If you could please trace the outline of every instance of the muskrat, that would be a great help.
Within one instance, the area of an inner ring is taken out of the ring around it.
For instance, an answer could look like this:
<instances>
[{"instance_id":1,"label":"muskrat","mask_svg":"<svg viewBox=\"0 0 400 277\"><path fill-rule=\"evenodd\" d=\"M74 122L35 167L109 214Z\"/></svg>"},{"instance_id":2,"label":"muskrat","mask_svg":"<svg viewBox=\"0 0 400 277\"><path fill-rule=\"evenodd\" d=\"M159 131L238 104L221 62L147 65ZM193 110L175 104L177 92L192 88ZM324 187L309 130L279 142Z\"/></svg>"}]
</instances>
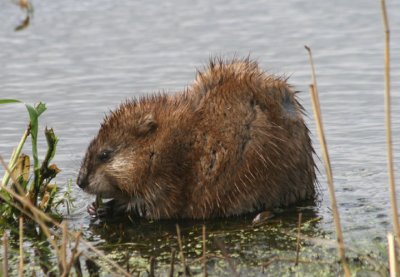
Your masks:
<instances>
[{"instance_id":1,"label":"muskrat","mask_svg":"<svg viewBox=\"0 0 400 277\"><path fill-rule=\"evenodd\" d=\"M249 59L235 59L228 61L212 58L207 68L202 72L198 72L194 83L181 92L174 94L160 93L125 102L115 111L106 116L97 135L90 144L83 160L77 181L78 185L88 193L112 199L106 212L136 212L139 216L151 219L185 218L202 219L216 217L225 217L290 205L302 200L313 199L315 195L316 172L309 132L303 118L303 109L296 98L296 93L287 83L285 78L272 76L261 70L256 62ZM96 206L89 208L91 214L96 214Z\"/></svg>"}]
</instances>

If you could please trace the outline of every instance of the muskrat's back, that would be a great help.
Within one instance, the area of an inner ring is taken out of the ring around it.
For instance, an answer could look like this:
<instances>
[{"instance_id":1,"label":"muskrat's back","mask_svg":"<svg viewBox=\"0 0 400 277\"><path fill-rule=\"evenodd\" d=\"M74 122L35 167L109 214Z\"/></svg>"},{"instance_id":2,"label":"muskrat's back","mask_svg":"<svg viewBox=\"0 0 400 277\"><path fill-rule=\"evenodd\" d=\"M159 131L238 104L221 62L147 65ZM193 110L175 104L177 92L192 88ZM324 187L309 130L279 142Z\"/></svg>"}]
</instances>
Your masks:
<instances>
[{"instance_id":1,"label":"muskrat's back","mask_svg":"<svg viewBox=\"0 0 400 277\"><path fill-rule=\"evenodd\" d=\"M308 130L303 119L301 106L296 99L295 93L283 79L268 75L259 69L255 62L247 60L235 60L228 62L213 60L204 72L198 72L195 82L183 92L172 95L156 95L123 104L119 109L106 118L98 134L89 147L77 181L87 192L115 199L121 209L133 209L146 218L204 218L237 215L254 211L289 205L301 200L312 199L315 194L315 165L313 159L313 151Z\"/></svg>"}]
</instances>

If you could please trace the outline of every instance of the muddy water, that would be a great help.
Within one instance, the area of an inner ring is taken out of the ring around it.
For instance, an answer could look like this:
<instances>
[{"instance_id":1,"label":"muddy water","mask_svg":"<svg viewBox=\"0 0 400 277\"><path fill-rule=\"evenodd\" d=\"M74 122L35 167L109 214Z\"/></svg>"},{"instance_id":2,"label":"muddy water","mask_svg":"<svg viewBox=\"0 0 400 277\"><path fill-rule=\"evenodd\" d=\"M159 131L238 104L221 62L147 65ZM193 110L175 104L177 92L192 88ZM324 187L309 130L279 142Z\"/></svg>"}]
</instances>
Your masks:
<instances>
[{"instance_id":1,"label":"muddy water","mask_svg":"<svg viewBox=\"0 0 400 277\"><path fill-rule=\"evenodd\" d=\"M314 52L323 116L332 163L338 201L346 243L360 252L373 254L384 261L386 234L391 225L386 168L383 104L383 35L379 1L325 1L316 2L294 0L277 2L265 1L163 1L159 2L137 1L73 1L38 1L34 3L35 16L28 30L16 33L12 30L23 16L10 1L0 2L0 98L16 98L28 103L47 102L48 109L41 119L42 126L53 126L60 139L55 161L62 170L57 183L65 189L68 180L75 180L86 146L94 135L104 114L125 99L161 90L174 91L182 89L193 80L196 68L201 68L211 56L233 57L252 55L268 73L290 75L290 83L302 92L299 96L309 115L307 121L313 134L315 148L319 151L308 92L310 69L303 45L310 45ZM217 236L224 234L228 249L245 273L260 274L260 264L273 255L292 255L294 245L289 234L296 225L298 209L277 214L277 222L258 228L249 228L251 217L207 223L207 227ZM121 249L145 260L151 255L157 256L161 264L168 259L174 231L174 223L148 223L125 229L123 239L116 230L109 232L99 225L91 225L84 208L92 198L83 194L74 186L75 208L71 217L71 224L85 229L87 236L101 245L106 242L116 246L106 249ZM388 5L392 34L393 129L396 169L399 173L400 101L399 95L400 59L400 5L395 1L388 1ZM7 160L26 126L27 118L23 105L0 106L0 153ZM308 226L308 235L318 237L334 237L332 218L322 165L320 178L321 192L319 203L303 210L306 219L321 218ZM200 223L182 223L192 257L196 257L196 243L189 241L198 239ZM330 247L309 243L304 249L304 257L313 260L313 253L326 252L336 254ZM273 271L280 270L289 274L292 269L284 263L272 263L269 269ZM323 267L323 271L328 274L336 272L337 268ZM218 274L218 266L213 265L214 272ZM39 143L43 152L45 141Z\"/></svg>"}]
</instances>

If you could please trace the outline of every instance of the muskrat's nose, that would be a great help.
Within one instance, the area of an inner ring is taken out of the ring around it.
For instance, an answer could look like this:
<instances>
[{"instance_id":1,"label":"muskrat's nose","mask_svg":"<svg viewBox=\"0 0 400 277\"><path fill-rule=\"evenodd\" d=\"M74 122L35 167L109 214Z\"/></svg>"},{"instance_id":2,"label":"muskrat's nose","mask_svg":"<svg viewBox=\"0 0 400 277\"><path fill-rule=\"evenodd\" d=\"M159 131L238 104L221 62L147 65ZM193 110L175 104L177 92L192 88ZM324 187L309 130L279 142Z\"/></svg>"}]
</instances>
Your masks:
<instances>
[{"instance_id":1,"label":"muskrat's nose","mask_svg":"<svg viewBox=\"0 0 400 277\"><path fill-rule=\"evenodd\" d=\"M79 173L77 180L77 184L80 188L84 189L86 187L88 182L87 183L87 179L84 175L83 177L83 174Z\"/></svg>"}]
</instances>

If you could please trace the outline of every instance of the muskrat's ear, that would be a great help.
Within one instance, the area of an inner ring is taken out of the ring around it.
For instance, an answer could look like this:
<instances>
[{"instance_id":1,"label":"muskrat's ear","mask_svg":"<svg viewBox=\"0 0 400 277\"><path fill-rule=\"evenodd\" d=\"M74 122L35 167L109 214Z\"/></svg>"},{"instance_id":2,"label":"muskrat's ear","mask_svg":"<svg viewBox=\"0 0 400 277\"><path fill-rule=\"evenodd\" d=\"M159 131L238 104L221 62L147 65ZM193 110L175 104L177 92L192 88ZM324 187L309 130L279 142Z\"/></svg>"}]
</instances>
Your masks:
<instances>
[{"instance_id":1,"label":"muskrat's ear","mask_svg":"<svg viewBox=\"0 0 400 277\"><path fill-rule=\"evenodd\" d=\"M140 120L137 129L137 131L139 135L145 135L153 131L157 128L157 123L155 120L153 115L151 114L147 114Z\"/></svg>"}]
</instances>

